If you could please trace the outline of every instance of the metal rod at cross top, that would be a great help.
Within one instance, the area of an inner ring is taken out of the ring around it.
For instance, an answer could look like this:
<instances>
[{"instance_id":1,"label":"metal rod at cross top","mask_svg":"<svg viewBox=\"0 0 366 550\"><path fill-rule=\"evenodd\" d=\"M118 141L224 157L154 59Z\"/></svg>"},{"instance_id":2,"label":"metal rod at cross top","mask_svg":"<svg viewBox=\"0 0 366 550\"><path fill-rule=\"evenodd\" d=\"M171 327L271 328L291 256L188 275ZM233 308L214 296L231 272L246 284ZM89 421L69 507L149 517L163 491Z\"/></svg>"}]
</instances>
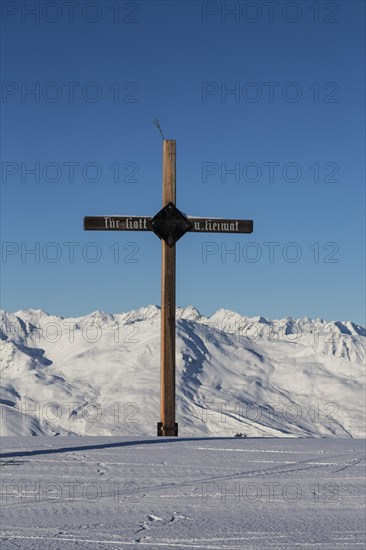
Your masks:
<instances>
[{"instance_id":1,"label":"metal rod at cross top","mask_svg":"<svg viewBox=\"0 0 366 550\"><path fill-rule=\"evenodd\" d=\"M130 231L153 231L162 241L161 313L160 389L160 420L157 424L157 435L162 436L178 436L178 424L175 417L175 380L176 366L175 362L176 288L176 243L186 232L231 233L253 233L253 221L249 220L214 218L201 218L187 216L177 209L176 204L176 141L163 139L162 179L162 209L154 216L123 216L119 215L93 216L84 217L84 230Z\"/></svg>"}]
</instances>

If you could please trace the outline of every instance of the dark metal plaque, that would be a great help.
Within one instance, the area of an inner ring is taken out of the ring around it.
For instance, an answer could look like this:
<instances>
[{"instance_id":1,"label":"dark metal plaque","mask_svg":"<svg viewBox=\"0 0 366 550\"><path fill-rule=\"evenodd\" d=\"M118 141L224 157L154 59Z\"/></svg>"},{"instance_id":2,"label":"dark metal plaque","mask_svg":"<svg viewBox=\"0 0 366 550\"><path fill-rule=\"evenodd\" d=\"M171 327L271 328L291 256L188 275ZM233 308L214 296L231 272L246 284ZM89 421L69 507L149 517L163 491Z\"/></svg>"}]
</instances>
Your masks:
<instances>
[{"instance_id":1,"label":"dark metal plaque","mask_svg":"<svg viewBox=\"0 0 366 550\"><path fill-rule=\"evenodd\" d=\"M253 233L253 220L228 219L216 218L206 218L190 217L187 219L192 223L192 227L191 232L201 232L224 233Z\"/></svg>"},{"instance_id":2,"label":"dark metal plaque","mask_svg":"<svg viewBox=\"0 0 366 550\"><path fill-rule=\"evenodd\" d=\"M96 230L129 231L151 231L152 229L149 225L150 217L142 216L88 216L84 217L84 230Z\"/></svg>"},{"instance_id":3,"label":"dark metal plaque","mask_svg":"<svg viewBox=\"0 0 366 550\"><path fill-rule=\"evenodd\" d=\"M149 223L152 229L158 237L166 242L171 247L188 231L189 231L193 228L193 224L189 221L187 217L178 210L173 203L169 202L151 219Z\"/></svg>"}]
</instances>

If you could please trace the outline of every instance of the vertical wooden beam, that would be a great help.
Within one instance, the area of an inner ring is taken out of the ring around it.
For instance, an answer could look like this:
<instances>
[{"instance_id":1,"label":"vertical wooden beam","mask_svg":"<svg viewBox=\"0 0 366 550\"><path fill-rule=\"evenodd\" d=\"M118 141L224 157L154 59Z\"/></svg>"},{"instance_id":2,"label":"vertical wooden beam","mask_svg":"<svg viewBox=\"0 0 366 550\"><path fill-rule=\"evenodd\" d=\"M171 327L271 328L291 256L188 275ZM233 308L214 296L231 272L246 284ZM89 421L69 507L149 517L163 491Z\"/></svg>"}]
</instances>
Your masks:
<instances>
[{"instance_id":1,"label":"vertical wooden beam","mask_svg":"<svg viewBox=\"0 0 366 550\"><path fill-rule=\"evenodd\" d=\"M162 240L162 287L161 310L161 384L160 407L160 421L158 425L158 436L178 436L178 426L175 422L175 339L176 307L176 246L170 247ZM163 165L162 188L162 203L163 207L169 202L176 203L176 140L163 140Z\"/></svg>"}]
</instances>

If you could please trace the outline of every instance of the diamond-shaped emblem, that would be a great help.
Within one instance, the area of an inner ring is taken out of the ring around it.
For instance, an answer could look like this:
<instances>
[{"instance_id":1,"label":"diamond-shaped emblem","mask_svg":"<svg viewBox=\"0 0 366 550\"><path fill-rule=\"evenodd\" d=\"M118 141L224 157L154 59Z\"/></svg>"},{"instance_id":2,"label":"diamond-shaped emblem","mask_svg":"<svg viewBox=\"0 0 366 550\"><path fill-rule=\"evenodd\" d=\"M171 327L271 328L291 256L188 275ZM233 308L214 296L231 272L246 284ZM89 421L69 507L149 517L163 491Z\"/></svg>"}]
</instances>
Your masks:
<instances>
[{"instance_id":1,"label":"diamond-shaped emblem","mask_svg":"<svg viewBox=\"0 0 366 550\"><path fill-rule=\"evenodd\" d=\"M152 229L158 237L166 242L171 247L188 231L193 228L193 224L189 221L187 217L178 210L172 202L169 202L149 221Z\"/></svg>"}]
</instances>

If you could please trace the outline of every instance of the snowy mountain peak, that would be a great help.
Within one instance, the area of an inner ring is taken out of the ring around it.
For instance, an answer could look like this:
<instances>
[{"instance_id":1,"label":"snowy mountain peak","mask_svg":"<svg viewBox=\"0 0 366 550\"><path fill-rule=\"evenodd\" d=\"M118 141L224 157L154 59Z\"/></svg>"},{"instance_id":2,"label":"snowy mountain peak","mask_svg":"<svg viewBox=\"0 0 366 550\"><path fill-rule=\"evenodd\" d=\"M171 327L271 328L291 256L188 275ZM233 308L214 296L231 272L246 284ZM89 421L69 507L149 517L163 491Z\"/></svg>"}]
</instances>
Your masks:
<instances>
[{"instance_id":1,"label":"snowy mountain peak","mask_svg":"<svg viewBox=\"0 0 366 550\"><path fill-rule=\"evenodd\" d=\"M196 321L202 318L201 313L193 306L191 305L186 306L188 307L182 308L178 308L177 311L177 318L189 320L194 321Z\"/></svg>"},{"instance_id":2,"label":"snowy mountain peak","mask_svg":"<svg viewBox=\"0 0 366 550\"><path fill-rule=\"evenodd\" d=\"M44 315L47 316L51 315L47 312L41 309L29 308L24 308L14 313L14 315L21 316L27 316L25 315L33 316L35 315L42 316Z\"/></svg>"},{"instance_id":3,"label":"snowy mountain peak","mask_svg":"<svg viewBox=\"0 0 366 550\"><path fill-rule=\"evenodd\" d=\"M95 310L83 318L88 322L99 323L106 323L114 320L114 315L100 310Z\"/></svg>"},{"instance_id":4,"label":"snowy mountain peak","mask_svg":"<svg viewBox=\"0 0 366 550\"><path fill-rule=\"evenodd\" d=\"M254 322L262 324L269 324L269 322L265 317L261 316L257 316L252 318L252 322Z\"/></svg>"},{"instance_id":5,"label":"snowy mountain peak","mask_svg":"<svg viewBox=\"0 0 366 550\"><path fill-rule=\"evenodd\" d=\"M122 313L117 316L121 322L130 322L128 323L137 322L142 322L156 319L160 318L160 307L151 304L145 307L142 307L136 310L133 310L127 313Z\"/></svg>"}]
</instances>

